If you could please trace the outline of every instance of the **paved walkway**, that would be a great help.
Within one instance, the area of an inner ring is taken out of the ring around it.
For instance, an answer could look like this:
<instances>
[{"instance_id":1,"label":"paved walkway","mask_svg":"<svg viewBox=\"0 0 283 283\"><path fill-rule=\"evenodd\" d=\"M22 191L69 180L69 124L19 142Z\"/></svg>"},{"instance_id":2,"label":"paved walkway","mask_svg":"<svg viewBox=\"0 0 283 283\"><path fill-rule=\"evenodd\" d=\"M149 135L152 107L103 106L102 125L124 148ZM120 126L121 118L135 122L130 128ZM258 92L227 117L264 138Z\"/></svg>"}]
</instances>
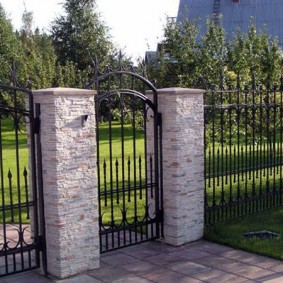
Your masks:
<instances>
[{"instance_id":1,"label":"paved walkway","mask_svg":"<svg viewBox=\"0 0 283 283\"><path fill-rule=\"evenodd\" d=\"M156 282L169 283L195 283L199 282L218 283L223 282L240 283L254 282L279 283L283 283L283 261L279 261L212 243L203 240L179 247L174 247L158 242L150 242L122 249L114 252L103 254L101 260L101 266L99 269L85 273L75 277L58 281L45 278L39 275L37 271L29 272L0 279L0 283L48 283L52 282L61 283L97 283L101 282L142 283Z\"/></svg>"}]
</instances>

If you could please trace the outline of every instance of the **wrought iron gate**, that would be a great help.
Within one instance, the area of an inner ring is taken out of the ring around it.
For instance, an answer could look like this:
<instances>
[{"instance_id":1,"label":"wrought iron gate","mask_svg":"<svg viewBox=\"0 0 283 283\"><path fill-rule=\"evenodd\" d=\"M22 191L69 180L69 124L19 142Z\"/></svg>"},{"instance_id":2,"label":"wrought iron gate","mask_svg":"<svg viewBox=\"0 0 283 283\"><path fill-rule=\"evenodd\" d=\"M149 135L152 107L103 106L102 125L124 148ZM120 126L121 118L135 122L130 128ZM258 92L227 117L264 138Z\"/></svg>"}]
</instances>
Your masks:
<instances>
[{"instance_id":1,"label":"wrought iron gate","mask_svg":"<svg viewBox=\"0 0 283 283\"><path fill-rule=\"evenodd\" d=\"M36 150L36 138L39 142L39 138L36 134L37 119L34 114L33 99L32 93L28 90L4 85L0 85L0 189L1 193L0 212L0 277L29 270L40 267L40 251L44 251L44 223L39 221L39 217L43 215L43 204L42 195L38 188L42 188L41 184L41 180L38 176L37 172L41 172L40 161L40 152ZM27 141L28 131L29 133L29 147ZM43 252L43 261L45 266L45 257ZM29 125L28 130L26 130L28 123ZM38 141L37 145L40 146Z\"/></svg>"},{"instance_id":2,"label":"wrought iron gate","mask_svg":"<svg viewBox=\"0 0 283 283\"><path fill-rule=\"evenodd\" d=\"M98 92L95 98L97 129L97 151L99 212L100 242L101 252L104 252L139 243L163 237L162 177L161 126L161 115L158 111L157 102L157 92L154 86L142 76L132 71L125 71L120 68L119 72L108 69L105 73L98 72L95 80L96 88Z\"/></svg>"}]
</instances>

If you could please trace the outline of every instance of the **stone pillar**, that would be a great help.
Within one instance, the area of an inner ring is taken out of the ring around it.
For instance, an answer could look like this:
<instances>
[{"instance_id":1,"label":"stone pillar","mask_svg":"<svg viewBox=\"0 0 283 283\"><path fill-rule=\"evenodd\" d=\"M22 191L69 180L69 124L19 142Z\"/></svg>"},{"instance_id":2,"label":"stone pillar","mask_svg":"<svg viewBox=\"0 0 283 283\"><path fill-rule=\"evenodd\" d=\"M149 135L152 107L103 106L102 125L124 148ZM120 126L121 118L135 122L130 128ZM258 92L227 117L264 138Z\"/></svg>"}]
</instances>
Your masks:
<instances>
[{"instance_id":1,"label":"stone pillar","mask_svg":"<svg viewBox=\"0 0 283 283\"><path fill-rule=\"evenodd\" d=\"M204 133L203 90L176 88L158 89L158 109L162 114L162 125L163 171L164 209L164 232L165 242L174 245L181 245L202 238L204 225Z\"/></svg>"},{"instance_id":2,"label":"stone pillar","mask_svg":"<svg viewBox=\"0 0 283 283\"><path fill-rule=\"evenodd\" d=\"M34 97L34 102L40 104L41 136L44 206L45 210L47 259L47 271L50 275L60 279L99 267L99 241L96 161L95 115L94 98L94 91L77 89L52 88L48 89L33 91Z\"/></svg>"}]
</instances>

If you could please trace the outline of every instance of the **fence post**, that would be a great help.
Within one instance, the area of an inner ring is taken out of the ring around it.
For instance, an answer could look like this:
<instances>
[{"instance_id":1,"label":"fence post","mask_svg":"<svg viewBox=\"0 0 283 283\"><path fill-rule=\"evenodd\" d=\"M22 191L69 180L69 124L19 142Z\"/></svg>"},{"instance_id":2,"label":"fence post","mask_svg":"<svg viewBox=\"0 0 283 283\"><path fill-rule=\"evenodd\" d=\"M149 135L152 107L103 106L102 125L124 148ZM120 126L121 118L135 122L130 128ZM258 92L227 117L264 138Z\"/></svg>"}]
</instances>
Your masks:
<instances>
[{"instance_id":1,"label":"fence post","mask_svg":"<svg viewBox=\"0 0 283 283\"><path fill-rule=\"evenodd\" d=\"M43 186L47 256L47 271L50 275L60 279L99 267L99 245L97 188L96 171L96 148L95 125L94 91L77 89L53 88L33 91L34 97L34 102L40 104L41 136Z\"/></svg>"},{"instance_id":2,"label":"fence post","mask_svg":"<svg viewBox=\"0 0 283 283\"><path fill-rule=\"evenodd\" d=\"M165 242L174 245L181 245L202 238L204 225L204 125L203 98L204 90L177 88L158 89L158 111L162 113L162 137L163 159L163 179L164 201L164 234Z\"/></svg>"}]
</instances>

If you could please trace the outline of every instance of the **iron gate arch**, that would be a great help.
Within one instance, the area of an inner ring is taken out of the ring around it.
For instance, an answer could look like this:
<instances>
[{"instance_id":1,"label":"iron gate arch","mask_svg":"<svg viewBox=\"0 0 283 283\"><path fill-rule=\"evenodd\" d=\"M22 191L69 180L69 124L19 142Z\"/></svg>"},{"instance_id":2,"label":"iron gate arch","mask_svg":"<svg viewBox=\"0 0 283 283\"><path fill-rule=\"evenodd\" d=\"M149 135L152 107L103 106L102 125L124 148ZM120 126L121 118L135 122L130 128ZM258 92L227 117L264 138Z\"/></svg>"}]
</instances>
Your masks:
<instances>
[{"instance_id":1,"label":"iron gate arch","mask_svg":"<svg viewBox=\"0 0 283 283\"><path fill-rule=\"evenodd\" d=\"M153 84L136 72L120 70L114 71L109 69L104 73L98 72L93 82L96 87L97 93L95 97L96 119L98 189L99 205L99 221L100 249L101 253L131 245L163 237L163 206L162 202L163 196L162 188L161 113L158 112L157 91Z\"/></svg>"}]
</instances>

